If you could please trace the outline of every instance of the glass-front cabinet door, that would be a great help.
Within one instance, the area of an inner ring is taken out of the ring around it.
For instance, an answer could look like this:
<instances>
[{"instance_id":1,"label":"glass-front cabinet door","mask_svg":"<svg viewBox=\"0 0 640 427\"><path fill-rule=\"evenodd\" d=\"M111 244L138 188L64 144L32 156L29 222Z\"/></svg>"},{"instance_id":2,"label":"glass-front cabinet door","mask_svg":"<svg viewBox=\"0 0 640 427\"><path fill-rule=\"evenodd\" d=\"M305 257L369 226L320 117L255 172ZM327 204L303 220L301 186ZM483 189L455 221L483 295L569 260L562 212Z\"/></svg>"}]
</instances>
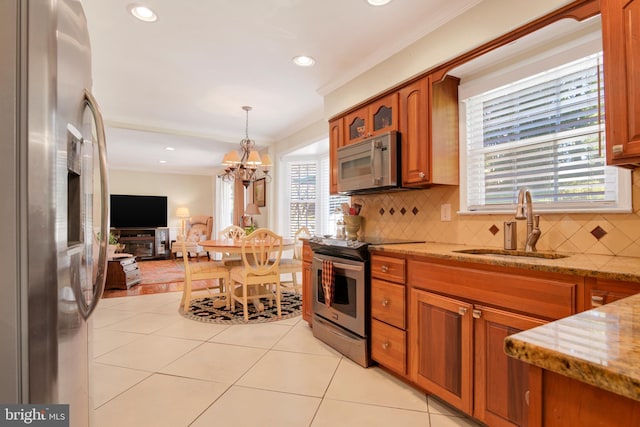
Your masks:
<instances>
[{"instance_id":1,"label":"glass-front cabinet door","mask_svg":"<svg viewBox=\"0 0 640 427\"><path fill-rule=\"evenodd\" d=\"M346 133L345 138L345 145L356 142L368 137L398 129L398 93L395 92L369 104L345 116Z\"/></svg>"}]
</instances>

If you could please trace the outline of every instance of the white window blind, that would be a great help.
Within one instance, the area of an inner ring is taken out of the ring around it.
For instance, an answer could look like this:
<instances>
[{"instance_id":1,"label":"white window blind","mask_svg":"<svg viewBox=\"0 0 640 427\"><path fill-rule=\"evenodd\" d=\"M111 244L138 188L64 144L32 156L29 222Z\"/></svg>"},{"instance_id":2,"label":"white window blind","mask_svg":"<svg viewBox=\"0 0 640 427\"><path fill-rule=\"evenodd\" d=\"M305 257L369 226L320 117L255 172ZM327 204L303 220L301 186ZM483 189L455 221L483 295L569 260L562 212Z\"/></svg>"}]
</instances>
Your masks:
<instances>
[{"instance_id":1,"label":"white window blind","mask_svg":"<svg viewBox=\"0 0 640 427\"><path fill-rule=\"evenodd\" d=\"M602 69L602 54L598 53L466 99L462 102L465 106L467 147L466 158L466 207L470 211L506 210L516 203L518 188L525 186L530 190L538 208L551 210L570 207L616 206L618 201L618 175L616 169L605 167L604 100Z\"/></svg>"},{"instance_id":2,"label":"white window blind","mask_svg":"<svg viewBox=\"0 0 640 427\"><path fill-rule=\"evenodd\" d=\"M323 214L321 218L322 222L322 226L321 228L322 234L330 234L335 235L336 229L336 222L343 216L338 211L342 203L349 203L350 196L338 195L330 195L330 166L329 157L327 156L322 158L321 162L322 180L322 194L327 195L323 199L326 201L322 207Z\"/></svg>"},{"instance_id":3,"label":"white window blind","mask_svg":"<svg viewBox=\"0 0 640 427\"><path fill-rule=\"evenodd\" d=\"M311 234L315 234L316 228L316 202L318 193L316 181L317 171L317 162L292 162L288 164L289 176L289 210L290 214L289 225L289 232L292 237L301 226L306 226Z\"/></svg>"}]
</instances>

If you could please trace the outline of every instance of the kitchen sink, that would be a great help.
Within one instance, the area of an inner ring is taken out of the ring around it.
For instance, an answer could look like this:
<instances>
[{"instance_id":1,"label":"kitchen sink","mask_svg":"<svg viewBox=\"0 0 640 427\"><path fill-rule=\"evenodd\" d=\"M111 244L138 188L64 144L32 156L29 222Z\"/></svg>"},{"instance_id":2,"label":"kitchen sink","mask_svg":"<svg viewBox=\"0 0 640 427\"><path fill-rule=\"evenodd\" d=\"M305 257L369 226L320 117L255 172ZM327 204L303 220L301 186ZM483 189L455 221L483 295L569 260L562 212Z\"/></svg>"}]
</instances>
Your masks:
<instances>
[{"instance_id":1,"label":"kitchen sink","mask_svg":"<svg viewBox=\"0 0 640 427\"><path fill-rule=\"evenodd\" d=\"M505 256L510 257L517 257L551 259L567 258L569 256L551 252L528 252L520 250L489 249L485 248L483 249L468 249L454 250L453 252L477 255Z\"/></svg>"}]
</instances>

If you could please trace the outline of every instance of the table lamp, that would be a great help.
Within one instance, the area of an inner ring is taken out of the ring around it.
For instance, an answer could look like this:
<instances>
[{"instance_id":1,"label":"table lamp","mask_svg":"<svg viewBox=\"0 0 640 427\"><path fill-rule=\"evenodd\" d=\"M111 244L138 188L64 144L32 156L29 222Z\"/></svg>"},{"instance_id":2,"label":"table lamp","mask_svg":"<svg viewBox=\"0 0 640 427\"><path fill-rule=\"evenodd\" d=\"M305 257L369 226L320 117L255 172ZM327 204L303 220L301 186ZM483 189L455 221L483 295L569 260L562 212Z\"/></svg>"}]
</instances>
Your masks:
<instances>
[{"instance_id":1,"label":"table lamp","mask_svg":"<svg viewBox=\"0 0 640 427\"><path fill-rule=\"evenodd\" d=\"M249 203L246 205L245 212L245 216L248 216L250 221L249 226L253 226L253 222L252 215L260 215L260 212L258 206L254 203Z\"/></svg>"},{"instance_id":2,"label":"table lamp","mask_svg":"<svg viewBox=\"0 0 640 427\"><path fill-rule=\"evenodd\" d=\"M180 218L181 218L181 234L183 240L186 236L186 218L190 217L189 209L186 207L179 207L176 212L176 216Z\"/></svg>"}]
</instances>

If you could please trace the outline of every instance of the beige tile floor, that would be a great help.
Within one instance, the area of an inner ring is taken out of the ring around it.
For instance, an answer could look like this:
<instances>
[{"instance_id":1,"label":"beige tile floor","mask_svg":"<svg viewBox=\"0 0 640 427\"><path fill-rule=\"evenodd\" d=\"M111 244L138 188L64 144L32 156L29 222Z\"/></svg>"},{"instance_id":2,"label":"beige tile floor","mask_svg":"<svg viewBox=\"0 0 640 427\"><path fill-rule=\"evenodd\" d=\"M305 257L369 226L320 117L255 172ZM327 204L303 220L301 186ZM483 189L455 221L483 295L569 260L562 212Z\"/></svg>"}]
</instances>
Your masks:
<instances>
[{"instance_id":1,"label":"beige tile floor","mask_svg":"<svg viewBox=\"0 0 640 427\"><path fill-rule=\"evenodd\" d=\"M287 427L387 426L392 425L430 427L477 426L473 421L438 401L408 386L376 367L364 369L314 338L310 328L300 317L264 324L230 326L202 323L185 319L177 313L181 293L174 293L103 299L92 318L91 349L94 358L90 376L93 412L91 424L95 427L114 427L244 426L253 425Z\"/></svg>"}]
</instances>

